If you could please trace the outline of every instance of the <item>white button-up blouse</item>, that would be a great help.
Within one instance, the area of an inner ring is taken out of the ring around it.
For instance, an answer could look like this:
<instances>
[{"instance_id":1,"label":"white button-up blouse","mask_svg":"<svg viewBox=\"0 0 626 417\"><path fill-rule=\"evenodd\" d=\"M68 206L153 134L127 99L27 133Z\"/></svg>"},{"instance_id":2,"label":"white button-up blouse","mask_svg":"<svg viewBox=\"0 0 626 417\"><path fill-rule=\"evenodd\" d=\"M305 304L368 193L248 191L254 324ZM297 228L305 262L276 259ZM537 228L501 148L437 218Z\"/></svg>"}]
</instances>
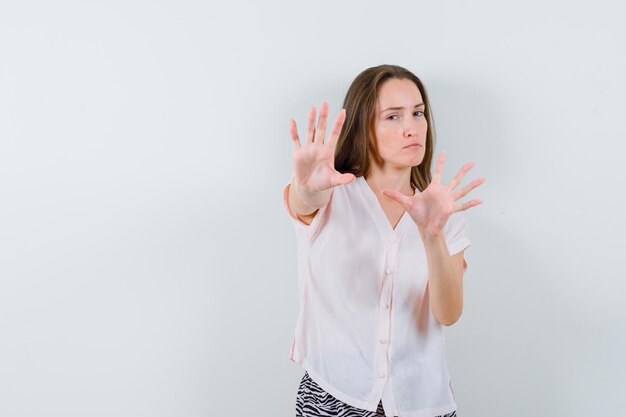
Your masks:
<instances>
[{"instance_id":1,"label":"white button-up blouse","mask_svg":"<svg viewBox=\"0 0 626 417\"><path fill-rule=\"evenodd\" d=\"M457 409L446 361L443 329L433 316L429 302L427 256L417 227L406 211L394 230L390 224L377 198L363 177L357 177L353 182L333 188L329 203L317 213L310 225L303 223L290 211L288 202L289 184L283 189L284 204L296 230L298 253L298 289L299 311L289 356L290 360L302 366L319 386L338 400L358 408L375 411L381 398L387 416L414 417L433 417L449 413ZM459 211L450 216L444 228L445 239L451 256L469 247L470 242L466 235L465 218Z\"/></svg>"}]
</instances>

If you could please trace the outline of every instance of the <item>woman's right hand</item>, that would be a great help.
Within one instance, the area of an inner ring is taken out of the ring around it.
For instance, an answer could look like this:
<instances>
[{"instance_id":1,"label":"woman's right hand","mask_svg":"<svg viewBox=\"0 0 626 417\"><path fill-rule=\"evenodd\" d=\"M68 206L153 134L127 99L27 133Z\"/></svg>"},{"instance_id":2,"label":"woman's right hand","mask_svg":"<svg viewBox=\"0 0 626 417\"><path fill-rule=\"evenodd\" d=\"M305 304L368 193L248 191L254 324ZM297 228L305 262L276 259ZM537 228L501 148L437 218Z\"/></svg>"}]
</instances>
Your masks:
<instances>
[{"instance_id":1,"label":"woman's right hand","mask_svg":"<svg viewBox=\"0 0 626 417\"><path fill-rule=\"evenodd\" d=\"M320 107L320 116L316 130L314 126L316 114L315 106L311 107L309 114L306 139L304 145L300 144L295 120L291 119L290 124L290 131L293 145L292 162L293 160L294 178L293 185L304 203L318 209L320 205L320 196L329 194L328 190L338 185L349 183L357 177L349 173L343 174L335 170L334 165L335 147L345 119L345 109L341 110L335 119L330 138L324 143L328 112L328 101L323 101Z\"/></svg>"}]
</instances>

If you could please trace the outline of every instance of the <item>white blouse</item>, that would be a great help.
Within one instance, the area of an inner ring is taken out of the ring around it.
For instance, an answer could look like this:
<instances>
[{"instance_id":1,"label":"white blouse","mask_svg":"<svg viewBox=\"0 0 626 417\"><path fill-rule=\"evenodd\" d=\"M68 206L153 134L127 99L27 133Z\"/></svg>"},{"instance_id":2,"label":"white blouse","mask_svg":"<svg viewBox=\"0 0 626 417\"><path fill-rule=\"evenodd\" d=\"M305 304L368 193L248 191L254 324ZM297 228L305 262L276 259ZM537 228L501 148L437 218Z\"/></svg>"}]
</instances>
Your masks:
<instances>
[{"instance_id":1,"label":"white blouse","mask_svg":"<svg viewBox=\"0 0 626 417\"><path fill-rule=\"evenodd\" d=\"M320 387L337 399L358 408L375 411L381 398L387 416L414 417L432 417L450 413L457 409L446 361L443 328L434 318L429 303L427 257L417 226L406 212L393 230L376 196L363 177L357 177L353 182L335 187L328 204L317 213L310 225L303 223L290 211L288 202L289 184L283 189L284 204L296 230L298 250L298 289L299 311L289 359L303 367ZM445 239L451 256L470 246L465 229L466 220L460 211L450 216L444 228Z\"/></svg>"}]
</instances>

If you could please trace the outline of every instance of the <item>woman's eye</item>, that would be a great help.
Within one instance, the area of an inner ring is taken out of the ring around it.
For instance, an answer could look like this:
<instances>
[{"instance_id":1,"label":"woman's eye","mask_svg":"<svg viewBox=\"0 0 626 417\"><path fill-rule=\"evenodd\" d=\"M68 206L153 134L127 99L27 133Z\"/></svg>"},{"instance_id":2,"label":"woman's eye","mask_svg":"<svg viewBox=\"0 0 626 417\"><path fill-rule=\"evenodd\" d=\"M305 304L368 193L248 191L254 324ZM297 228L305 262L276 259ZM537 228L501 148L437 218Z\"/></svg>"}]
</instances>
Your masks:
<instances>
[{"instance_id":1,"label":"woman's eye","mask_svg":"<svg viewBox=\"0 0 626 417\"><path fill-rule=\"evenodd\" d=\"M396 118L399 116L394 114L389 116L388 115L387 119L396 120L392 118L396 117ZM421 116L423 116L423 112L421 111L417 111L413 113L415 114L413 115L418 115L419 117L418 113L421 113Z\"/></svg>"}]
</instances>

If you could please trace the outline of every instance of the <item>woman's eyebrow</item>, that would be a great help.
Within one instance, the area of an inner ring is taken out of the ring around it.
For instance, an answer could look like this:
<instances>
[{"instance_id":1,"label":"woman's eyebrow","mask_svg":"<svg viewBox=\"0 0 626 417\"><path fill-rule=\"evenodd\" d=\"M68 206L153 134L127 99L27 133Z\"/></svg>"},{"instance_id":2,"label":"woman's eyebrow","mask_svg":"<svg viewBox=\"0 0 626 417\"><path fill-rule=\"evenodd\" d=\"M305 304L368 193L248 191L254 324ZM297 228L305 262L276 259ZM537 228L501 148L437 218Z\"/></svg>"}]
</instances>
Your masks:
<instances>
[{"instance_id":1,"label":"woman's eyebrow","mask_svg":"<svg viewBox=\"0 0 626 417\"><path fill-rule=\"evenodd\" d=\"M399 106L401 107L390 107L382 111L381 113L388 110L400 110L404 108L405 107ZM425 105L424 104L424 103L420 103L414 106L414 108L420 107Z\"/></svg>"}]
</instances>

